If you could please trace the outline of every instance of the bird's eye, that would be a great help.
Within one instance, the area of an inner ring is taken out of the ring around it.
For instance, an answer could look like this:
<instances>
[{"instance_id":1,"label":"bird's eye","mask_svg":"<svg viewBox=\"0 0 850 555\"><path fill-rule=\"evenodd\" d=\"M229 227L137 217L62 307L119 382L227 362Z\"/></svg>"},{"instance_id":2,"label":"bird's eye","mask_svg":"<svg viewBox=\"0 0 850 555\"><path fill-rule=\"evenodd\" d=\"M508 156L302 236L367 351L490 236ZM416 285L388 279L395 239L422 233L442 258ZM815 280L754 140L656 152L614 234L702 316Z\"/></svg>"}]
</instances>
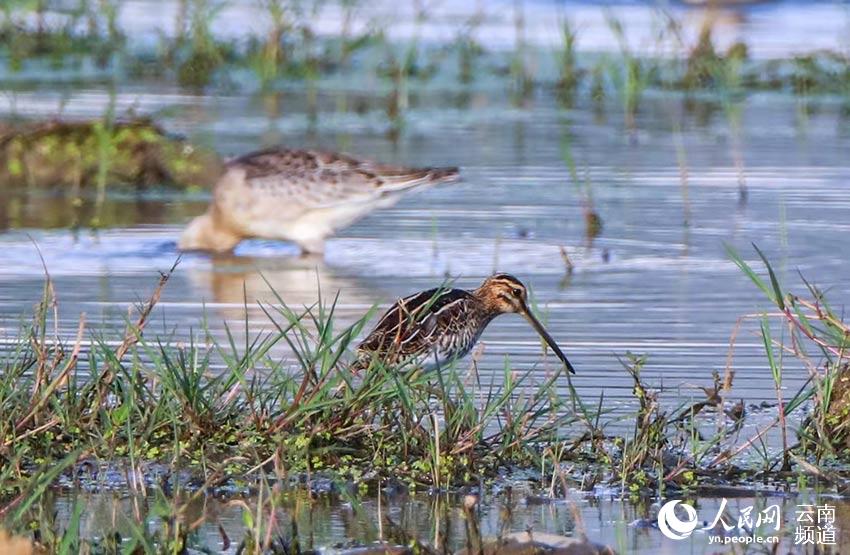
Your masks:
<instances>
[{"instance_id":1,"label":"bird's eye","mask_svg":"<svg viewBox=\"0 0 850 555\"><path fill-rule=\"evenodd\" d=\"M513 295L517 296L517 297L521 296L522 291L518 288L514 288L512 291Z\"/></svg>"}]
</instances>

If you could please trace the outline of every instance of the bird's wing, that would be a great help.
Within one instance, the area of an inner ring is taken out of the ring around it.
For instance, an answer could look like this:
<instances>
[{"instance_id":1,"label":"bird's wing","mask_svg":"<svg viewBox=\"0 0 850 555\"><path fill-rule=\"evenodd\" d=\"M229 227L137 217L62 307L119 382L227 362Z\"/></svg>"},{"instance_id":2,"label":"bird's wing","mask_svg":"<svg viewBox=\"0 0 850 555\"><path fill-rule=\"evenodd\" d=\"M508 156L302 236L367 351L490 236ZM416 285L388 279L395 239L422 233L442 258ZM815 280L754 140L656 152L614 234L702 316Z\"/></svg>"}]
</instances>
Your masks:
<instances>
[{"instance_id":1,"label":"bird's wing","mask_svg":"<svg viewBox=\"0 0 850 555\"><path fill-rule=\"evenodd\" d=\"M229 167L244 169L246 182L252 189L282 198L289 197L308 208L323 208L345 203L367 202L376 200L391 193L429 184L456 179L458 175L457 168L408 168L378 164L335 153L309 150L292 150L281 148L274 148L245 155L230 162Z\"/></svg>"},{"instance_id":2,"label":"bird's wing","mask_svg":"<svg viewBox=\"0 0 850 555\"><path fill-rule=\"evenodd\" d=\"M427 355L435 340L442 333L448 331L456 322L458 314L466 312L466 304L475 302L474 297L468 292L458 289L431 289L399 300L384 314L368 337L359 345L358 350L361 356L379 355L389 362L400 362L411 357Z\"/></svg>"}]
</instances>

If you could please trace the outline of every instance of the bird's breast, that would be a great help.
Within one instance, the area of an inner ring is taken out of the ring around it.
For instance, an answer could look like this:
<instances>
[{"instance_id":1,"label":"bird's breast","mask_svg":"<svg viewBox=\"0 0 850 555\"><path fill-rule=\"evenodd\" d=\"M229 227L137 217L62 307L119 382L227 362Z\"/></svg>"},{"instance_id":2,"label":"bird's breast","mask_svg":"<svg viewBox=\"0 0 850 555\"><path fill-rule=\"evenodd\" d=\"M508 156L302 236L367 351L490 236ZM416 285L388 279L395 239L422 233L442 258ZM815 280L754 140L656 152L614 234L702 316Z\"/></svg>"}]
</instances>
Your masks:
<instances>
[{"instance_id":1,"label":"bird's breast","mask_svg":"<svg viewBox=\"0 0 850 555\"><path fill-rule=\"evenodd\" d=\"M435 338L430 354L431 361L422 361L432 367L436 364L443 365L464 357L472 350L489 322L489 320L471 316L454 329L446 330Z\"/></svg>"}]
</instances>

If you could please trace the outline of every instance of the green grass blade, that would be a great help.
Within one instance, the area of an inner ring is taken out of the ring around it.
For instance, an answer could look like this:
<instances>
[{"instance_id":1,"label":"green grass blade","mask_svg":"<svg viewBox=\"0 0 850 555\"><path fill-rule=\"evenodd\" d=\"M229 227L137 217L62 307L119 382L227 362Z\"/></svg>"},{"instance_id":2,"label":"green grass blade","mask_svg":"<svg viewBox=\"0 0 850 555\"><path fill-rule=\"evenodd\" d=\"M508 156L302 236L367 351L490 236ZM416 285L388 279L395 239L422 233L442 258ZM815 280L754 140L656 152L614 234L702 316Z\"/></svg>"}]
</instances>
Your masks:
<instances>
[{"instance_id":1,"label":"green grass blade","mask_svg":"<svg viewBox=\"0 0 850 555\"><path fill-rule=\"evenodd\" d=\"M752 245L762 260L768 272L771 285L773 290L774 300L781 310L785 310L784 297L777 278L773 269L767 258L757 246L754 242Z\"/></svg>"}]
</instances>

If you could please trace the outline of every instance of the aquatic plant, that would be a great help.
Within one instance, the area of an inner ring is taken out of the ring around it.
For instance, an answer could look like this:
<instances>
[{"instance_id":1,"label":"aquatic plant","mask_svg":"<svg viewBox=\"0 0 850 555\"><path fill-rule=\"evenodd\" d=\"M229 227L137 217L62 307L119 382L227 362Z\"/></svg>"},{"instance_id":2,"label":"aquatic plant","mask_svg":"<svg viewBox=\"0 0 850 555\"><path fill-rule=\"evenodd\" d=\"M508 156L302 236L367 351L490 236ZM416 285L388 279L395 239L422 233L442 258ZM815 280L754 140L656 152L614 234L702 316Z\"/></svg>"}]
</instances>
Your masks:
<instances>
[{"instance_id":1,"label":"aquatic plant","mask_svg":"<svg viewBox=\"0 0 850 555\"><path fill-rule=\"evenodd\" d=\"M188 31L178 30L176 41L166 48L166 59L177 68L177 80L180 85L197 89L205 87L211 83L215 72L233 55L234 46L216 39L212 31L212 23L226 5L225 0L192 0L188 7Z\"/></svg>"},{"instance_id":2,"label":"aquatic plant","mask_svg":"<svg viewBox=\"0 0 850 555\"><path fill-rule=\"evenodd\" d=\"M734 43L725 54L721 54L716 51L712 38L714 22L713 17L707 17L701 26L697 42L690 50L686 59L686 68L679 84L681 88L688 90L718 88L722 87L728 89L734 88L740 80L740 71L742 63L747 59L748 54L746 45L742 43Z\"/></svg>"},{"instance_id":3,"label":"aquatic plant","mask_svg":"<svg viewBox=\"0 0 850 555\"><path fill-rule=\"evenodd\" d=\"M528 100L534 89L534 78L528 66L528 49L525 36L526 31L524 9L524 0L513 0L513 13L515 40L515 45L510 64L511 95L515 104L520 105Z\"/></svg>"},{"instance_id":4,"label":"aquatic plant","mask_svg":"<svg viewBox=\"0 0 850 555\"><path fill-rule=\"evenodd\" d=\"M285 49L285 34L291 30L291 23L283 2L279 0L261 0L257 3L266 12L270 24L266 39L254 49L249 47L248 52L251 66L257 76L262 88L268 88L278 77L288 55Z\"/></svg>"},{"instance_id":5,"label":"aquatic plant","mask_svg":"<svg viewBox=\"0 0 850 555\"><path fill-rule=\"evenodd\" d=\"M606 11L606 21L619 46L621 58L620 63L611 63L608 67L610 78L622 101L626 128L632 131L636 128L636 115L642 94L650 82L649 74L644 66L645 62L633 53L628 43L622 22L610 11Z\"/></svg>"},{"instance_id":6,"label":"aquatic plant","mask_svg":"<svg viewBox=\"0 0 850 555\"><path fill-rule=\"evenodd\" d=\"M603 224L602 218L595 208L592 186L586 169L584 180L580 179L572 149L571 131L566 127L561 140L561 156L568 169L570 179L581 198L582 213L584 221L584 233L587 246L591 246L595 238L602 232ZM566 256L564 251L561 256ZM571 263L567 266L571 268Z\"/></svg>"},{"instance_id":7,"label":"aquatic plant","mask_svg":"<svg viewBox=\"0 0 850 555\"><path fill-rule=\"evenodd\" d=\"M562 43L561 50L558 57L558 67L559 75L556 87L559 100L561 104L568 107L572 106L580 79L580 72L577 60L576 44L577 38L577 31L569 20L564 20L561 27L562 35Z\"/></svg>"},{"instance_id":8,"label":"aquatic plant","mask_svg":"<svg viewBox=\"0 0 850 555\"><path fill-rule=\"evenodd\" d=\"M0 45L8 50L8 66L13 71L19 71L28 60L40 57L47 57L55 69L64 67L69 61L78 66L83 58L92 57L100 67L106 67L113 57L121 51L126 42L126 38L117 25L119 7L118 0L100 0L96 5L88 0L82 0L72 7L64 4L41 1L37 2L26 0L9 0L0 4L3 20L0 24ZM28 23L28 15L34 15L35 27Z\"/></svg>"},{"instance_id":9,"label":"aquatic plant","mask_svg":"<svg viewBox=\"0 0 850 555\"><path fill-rule=\"evenodd\" d=\"M390 124L389 135L394 138L398 137L404 125L404 116L409 107L411 99L411 82L414 78L421 84L431 79L436 72L439 59L426 60L420 44L420 30L430 17L429 6L424 3L414 0L414 32L403 49L390 42L382 32L379 36L382 46L384 59L377 71L380 76L390 81L391 87L386 99L385 111Z\"/></svg>"},{"instance_id":10,"label":"aquatic plant","mask_svg":"<svg viewBox=\"0 0 850 555\"><path fill-rule=\"evenodd\" d=\"M807 388L785 404L779 397L780 409L775 423L782 431L784 447L782 455L782 467L788 467L793 453L787 443L786 416L806 400L812 399L812 413L797 430L800 442L796 449L801 455L814 454L818 460L828 457L850 460L850 451L847 444L848 406L850 402L850 390L846 385L848 378L847 368L850 361L850 327L830 303L821 288L802 278L808 298L789 293L783 289L773 268L763 253L753 245L767 273L767 279L763 278L732 247L728 248L731 258L752 281L779 312L759 315L760 329L770 370L777 387L777 396L781 395L781 384L784 367L783 354L794 356L808 374ZM770 322L774 318L786 324L789 336L782 341L772 336Z\"/></svg>"}]
</instances>

